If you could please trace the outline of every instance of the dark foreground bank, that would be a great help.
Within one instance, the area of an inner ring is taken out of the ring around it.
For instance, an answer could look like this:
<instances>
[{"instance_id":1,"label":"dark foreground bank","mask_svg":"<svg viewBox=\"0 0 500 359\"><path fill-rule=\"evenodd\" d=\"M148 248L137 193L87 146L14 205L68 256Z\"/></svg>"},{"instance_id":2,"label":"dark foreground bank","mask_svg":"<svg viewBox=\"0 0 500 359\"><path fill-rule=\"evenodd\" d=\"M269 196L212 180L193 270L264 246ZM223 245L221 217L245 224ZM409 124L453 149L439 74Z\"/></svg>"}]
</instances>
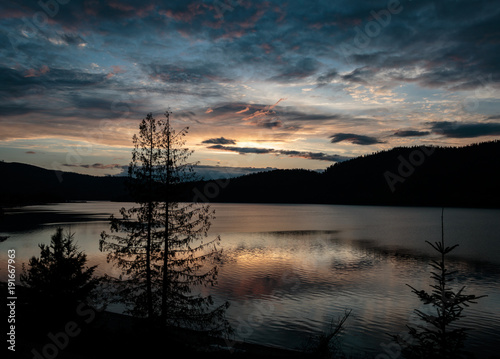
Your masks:
<instances>
[{"instance_id":1,"label":"dark foreground bank","mask_svg":"<svg viewBox=\"0 0 500 359\"><path fill-rule=\"evenodd\" d=\"M235 341L231 338L218 338L203 333L177 328L159 328L142 319L106 311L101 311L83 303L76 307L73 315L58 318L57 313L45 313L35 312L23 299L23 290L17 286L17 297L13 302L4 293L8 293L6 283L0 283L2 297L1 316L8 319L11 308L7 305L11 302L15 303L13 320L7 323L7 332L13 334L11 342L3 340L2 358L56 359L119 358L143 358L164 357L173 355L178 356L213 358L313 358L307 353Z\"/></svg>"}]
</instances>

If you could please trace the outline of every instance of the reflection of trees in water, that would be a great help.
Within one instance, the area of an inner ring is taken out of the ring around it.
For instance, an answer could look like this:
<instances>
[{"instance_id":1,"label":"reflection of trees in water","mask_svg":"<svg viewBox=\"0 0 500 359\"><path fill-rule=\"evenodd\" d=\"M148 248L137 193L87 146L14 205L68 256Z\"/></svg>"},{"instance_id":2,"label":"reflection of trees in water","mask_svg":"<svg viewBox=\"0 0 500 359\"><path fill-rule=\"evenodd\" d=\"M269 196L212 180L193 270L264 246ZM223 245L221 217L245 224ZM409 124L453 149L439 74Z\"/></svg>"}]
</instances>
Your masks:
<instances>
[{"instance_id":1,"label":"reflection of trees in water","mask_svg":"<svg viewBox=\"0 0 500 359\"><path fill-rule=\"evenodd\" d=\"M401 269L418 268L424 266L426 267L433 258L432 254L425 253L421 250L408 248L408 247L392 245L381 245L375 240L362 239L358 240L350 240L349 244L356 248L363 250L374 255L374 257L390 261L396 268ZM459 255L450 255L448 259L448 263L451 270L458 270L457 279L489 280L497 278L500 274L500 265L486 261L465 258Z\"/></svg>"}]
</instances>

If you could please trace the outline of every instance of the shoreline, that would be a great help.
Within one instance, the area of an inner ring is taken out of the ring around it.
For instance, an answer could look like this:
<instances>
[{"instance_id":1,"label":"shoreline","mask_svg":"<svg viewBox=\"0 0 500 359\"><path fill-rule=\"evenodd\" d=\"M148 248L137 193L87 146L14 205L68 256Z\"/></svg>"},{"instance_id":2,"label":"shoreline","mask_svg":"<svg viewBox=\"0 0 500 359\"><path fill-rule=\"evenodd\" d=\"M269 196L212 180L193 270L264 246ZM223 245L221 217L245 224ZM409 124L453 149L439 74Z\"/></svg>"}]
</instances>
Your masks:
<instances>
[{"instance_id":1,"label":"shoreline","mask_svg":"<svg viewBox=\"0 0 500 359\"><path fill-rule=\"evenodd\" d=\"M182 350L184 355L201 355L205 358L298 358L311 358L310 354L302 351L276 347L213 336L206 333L175 327L158 327L144 319L105 310L100 310L81 302L74 314L56 322L40 322L38 313L28 304L29 290L21 285L16 285L15 342L15 355L19 358L39 358L36 353L42 354L48 352L58 346L58 358L66 358L85 359L119 357L149 357L163 351L165 344L172 351ZM4 318L8 318L7 305L2 305L0 313ZM0 291L7 293L7 283L0 280ZM47 313L41 313L42 317L47 318ZM73 331L67 332L71 326Z\"/></svg>"}]
</instances>

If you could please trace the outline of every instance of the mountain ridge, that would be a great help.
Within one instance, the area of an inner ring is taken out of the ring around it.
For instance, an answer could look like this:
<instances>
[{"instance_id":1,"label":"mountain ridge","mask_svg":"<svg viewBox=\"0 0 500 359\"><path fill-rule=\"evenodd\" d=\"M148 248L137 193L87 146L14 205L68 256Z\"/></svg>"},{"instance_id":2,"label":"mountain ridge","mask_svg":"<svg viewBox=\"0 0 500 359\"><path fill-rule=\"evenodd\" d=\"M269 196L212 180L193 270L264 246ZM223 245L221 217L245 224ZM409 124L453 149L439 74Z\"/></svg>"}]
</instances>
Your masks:
<instances>
[{"instance_id":1,"label":"mountain ridge","mask_svg":"<svg viewBox=\"0 0 500 359\"><path fill-rule=\"evenodd\" d=\"M440 147L428 146L398 147L365 155L334 164L322 172L302 169L282 169L253 173L229 179L203 180L182 184L179 189L180 199L184 201L260 203L302 203L380 205L438 206L487 207L500 208L500 141L491 141L460 147ZM126 177L101 177L49 170L27 164L0 162L0 205L4 206L34 203L94 200L131 201L125 186Z\"/></svg>"}]
</instances>

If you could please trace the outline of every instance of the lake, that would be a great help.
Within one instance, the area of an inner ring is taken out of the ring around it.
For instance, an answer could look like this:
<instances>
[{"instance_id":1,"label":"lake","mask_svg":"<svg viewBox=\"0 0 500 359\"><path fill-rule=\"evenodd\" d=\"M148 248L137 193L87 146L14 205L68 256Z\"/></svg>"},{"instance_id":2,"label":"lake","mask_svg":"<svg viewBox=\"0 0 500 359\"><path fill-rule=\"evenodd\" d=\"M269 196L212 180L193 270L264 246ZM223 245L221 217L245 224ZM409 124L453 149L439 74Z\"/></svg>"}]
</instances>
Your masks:
<instances>
[{"instance_id":1,"label":"lake","mask_svg":"<svg viewBox=\"0 0 500 359\"><path fill-rule=\"evenodd\" d=\"M352 310L341 339L344 352L355 357L390 357L391 341L387 333L395 334L405 332L405 324L418 324L413 309L428 310L405 284L429 291L431 262L437 254L425 241L439 241L441 237L441 208L320 205L236 204L213 204L217 214L210 230L210 236L220 235L225 257L220 269L218 286L205 290L214 296L216 302L229 301L228 317L235 331L236 339L286 348L302 349L310 338L321 333L347 310ZM451 287L456 288L466 285L465 294L489 295L464 311L466 318L461 319L461 325L472 328L466 346L479 358L497 355L497 347L500 342L500 210L447 208L444 212L444 232L447 245L460 244L449 256L449 265L459 271ZM98 251L101 230L109 231L107 217L129 203L89 202L30 206L7 210L8 219L0 235L11 236L0 244L0 280L6 280L7 249L16 249L18 268L33 255L39 255L38 243L49 243L57 225L74 231L79 248L87 253L90 265L99 264L97 273L119 274L118 270L105 261L106 254ZM120 307L111 307L118 312Z\"/></svg>"}]
</instances>

